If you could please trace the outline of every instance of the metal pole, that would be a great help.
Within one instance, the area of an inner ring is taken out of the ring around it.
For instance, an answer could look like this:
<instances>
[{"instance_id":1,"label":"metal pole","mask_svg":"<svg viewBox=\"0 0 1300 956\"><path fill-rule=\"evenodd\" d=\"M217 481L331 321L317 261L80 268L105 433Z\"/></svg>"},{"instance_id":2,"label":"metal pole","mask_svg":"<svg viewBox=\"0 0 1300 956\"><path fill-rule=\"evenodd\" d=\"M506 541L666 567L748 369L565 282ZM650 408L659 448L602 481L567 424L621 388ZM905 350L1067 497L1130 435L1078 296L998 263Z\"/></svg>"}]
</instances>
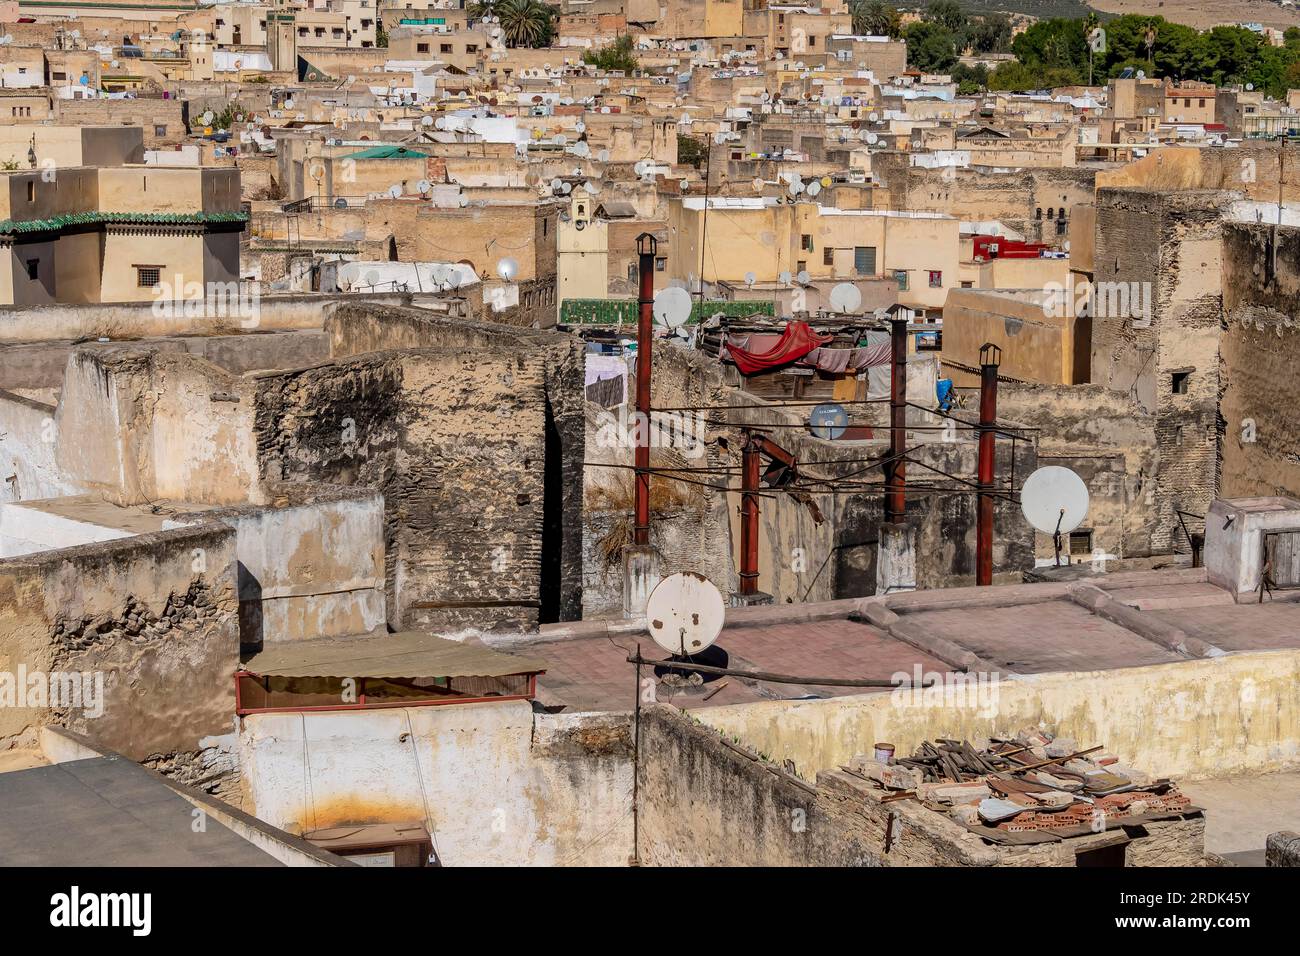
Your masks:
<instances>
[{"instance_id":1,"label":"metal pole","mask_svg":"<svg viewBox=\"0 0 1300 956\"><path fill-rule=\"evenodd\" d=\"M891 343L892 361L890 415L890 460L886 469L886 521L892 523L904 522L906 513L905 488L906 411L907 399L907 319L897 318L891 322Z\"/></svg>"},{"instance_id":2,"label":"metal pole","mask_svg":"<svg viewBox=\"0 0 1300 956\"><path fill-rule=\"evenodd\" d=\"M641 689L642 660L640 646L638 642L636 656L635 679L634 720L633 801L632 808L633 830L633 845L630 865L639 866L639 767L640 733Z\"/></svg>"},{"instance_id":3,"label":"metal pole","mask_svg":"<svg viewBox=\"0 0 1300 956\"><path fill-rule=\"evenodd\" d=\"M635 449L635 515L634 544L640 547L650 545L649 525L651 391L654 277L655 241L648 233L638 237L639 264L639 302L636 377L637 441Z\"/></svg>"},{"instance_id":4,"label":"metal pole","mask_svg":"<svg viewBox=\"0 0 1300 956\"><path fill-rule=\"evenodd\" d=\"M757 593L758 566L759 506L758 495L760 476L760 444L752 433L747 433L743 453L743 476L741 512L741 543L740 594L751 595Z\"/></svg>"},{"instance_id":5,"label":"metal pole","mask_svg":"<svg viewBox=\"0 0 1300 956\"><path fill-rule=\"evenodd\" d=\"M997 407L997 377L1001 350L987 343L981 350L981 380L978 467L977 553L976 557L977 585L987 586L992 584L993 565L994 471Z\"/></svg>"}]
</instances>

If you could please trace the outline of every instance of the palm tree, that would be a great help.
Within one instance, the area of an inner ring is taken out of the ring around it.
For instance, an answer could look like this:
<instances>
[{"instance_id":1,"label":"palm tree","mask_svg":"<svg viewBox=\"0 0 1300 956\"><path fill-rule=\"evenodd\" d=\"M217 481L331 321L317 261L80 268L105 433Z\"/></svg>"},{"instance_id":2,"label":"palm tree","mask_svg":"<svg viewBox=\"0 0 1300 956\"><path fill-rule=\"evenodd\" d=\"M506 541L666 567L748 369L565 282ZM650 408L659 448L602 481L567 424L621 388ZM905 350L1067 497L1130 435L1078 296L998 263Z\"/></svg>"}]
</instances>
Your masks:
<instances>
[{"instance_id":1,"label":"palm tree","mask_svg":"<svg viewBox=\"0 0 1300 956\"><path fill-rule=\"evenodd\" d=\"M469 14L472 19L481 20L487 16L495 16L499 21L505 43L510 47L544 47L549 45L554 36L555 8L540 0L480 0L469 5Z\"/></svg>"},{"instance_id":2,"label":"palm tree","mask_svg":"<svg viewBox=\"0 0 1300 956\"><path fill-rule=\"evenodd\" d=\"M901 36L902 26L900 12L882 0L854 0L851 7L853 29L856 34L863 35L888 36L894 38Z\"/></svg>"}]
</instances>

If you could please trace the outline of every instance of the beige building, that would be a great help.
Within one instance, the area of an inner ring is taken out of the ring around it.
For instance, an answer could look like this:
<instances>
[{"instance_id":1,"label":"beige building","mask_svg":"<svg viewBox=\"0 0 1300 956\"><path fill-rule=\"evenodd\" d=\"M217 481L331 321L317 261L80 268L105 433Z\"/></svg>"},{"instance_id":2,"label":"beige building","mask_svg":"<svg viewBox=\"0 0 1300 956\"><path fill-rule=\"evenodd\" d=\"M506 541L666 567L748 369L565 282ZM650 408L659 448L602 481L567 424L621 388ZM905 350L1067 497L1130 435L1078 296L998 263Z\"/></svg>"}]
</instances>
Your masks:
<instances>
[{"instance_id":1,"label":"beige building","mask_svg":"<svg viewBox=\"0 0 1300 956\"><path fill-rule=\"evenodd\" d=\"M13 169L87 166L116 166L144 163L144 130L137 126L109 126L41 125L37 126L0 126L0 162Z\"/></svg>"},{"instance_id":2,"label":"beige building","mask_svg":"<svg viewBox=\"0 0 1300 956\"><path fill-rule=\"evenodd\" d=\"M565 299L593 298L602 299L608 295L608 223L605 219L596 217L596 203L586 189L576 188L571 195L568 210L558 216L556 245L557 261L557 305L561 306Z\"/></svg>"},{"instance_id":3,"label":"beige building","mask_svg":"<svg viewBox=\"0 0 1300 956\"><path fill-rule=\"evenodd\" d=\"M205 296L214 283L234 283L239 277L239 233L246 218L240 211L239 172L230 168L163 168L150 165L30 170L0 174L0 242L7 267L0 267L0 304L90 303L156 301L160 295L173 299Z\"/></svg>"},{"instance_id":4,"label":"beige building","mask_svg":"<svg viewBox=\"0 0 1300 956\"><path fill-rule=\"evenodd\" d=\"M751 272L758 282L771 282L785 273L794 278L806 271L810 280L888 277L896 281L898 301L919 310L942 310L949 289L959 287L960 221L944 214L869 210L843 210L810 202L791 203L772 199L709 198L706 226L705 199L690 197L669 202L670 257L668 266L669 280L684 280L692 290L701 274L706 285L721 282L744 284Z\"/></svg>"}]
</instances>

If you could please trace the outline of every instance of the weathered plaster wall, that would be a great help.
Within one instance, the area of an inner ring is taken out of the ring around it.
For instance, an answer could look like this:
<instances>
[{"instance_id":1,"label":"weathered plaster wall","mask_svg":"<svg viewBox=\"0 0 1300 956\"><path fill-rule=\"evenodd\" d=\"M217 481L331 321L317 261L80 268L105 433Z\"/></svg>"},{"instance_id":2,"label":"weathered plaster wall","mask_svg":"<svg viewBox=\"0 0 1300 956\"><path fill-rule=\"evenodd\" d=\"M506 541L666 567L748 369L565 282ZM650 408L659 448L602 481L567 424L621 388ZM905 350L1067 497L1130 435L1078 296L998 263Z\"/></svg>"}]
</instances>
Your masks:
<instances>
[{"instance_id":1,"label":"weathered plaster wall","mask_svg":"<svg viewBox=\"0 0 1300 956\"><path fill-rule=\"evenodd\" d=\"M245 807L266 823L294 832L355 823L425 821L433 834L436 851L444 865L624 865L630 852L632 775L628 715L534 715L527 701L328 713L255 715L244 718L239 738L241 771L248 800Z\"/></svg>"},{"instance_id":2,"label":"weathered plaster wall","mask_svg":"<svg viewBox=\"0 0 1300 956\"><path fill-rule=\"evenodd\" d=\"M92 717L77 709L0 707L0 741L25 736L44 724L57 722L135 760L163 756L182 777L201 778L213 753L205 738L230 732L234 705L232 676L239 654L234 550L235 531L214 523L0 560L0 672L13 673L24 664L29 673L73 672L103 675L104 703L102 716Z\"/></svg>"},{"instance_id":3,"label":"weathered plaster wall","mask_svg":"<svg viewBox=\"0 0 1300 956\"><path fill-rule=\"evenodd\" d=\"M240 613L240 641L246 645L320 637L358 635L384 628L386 620L384 562L383 499L379 492L283 482L269 484L267 504L176 515L176 520L219 520L235 529Z\"/></svg>"},{"instance_id":4,"label":"weathered plaster wall","mask_svg":"<svg viewBox=\"0 0 1300 956\"><path fill-rule=\"evenodd\" d=\"M1197 777L1290 770L1300 766L1300 703L1293 690L1300 673L1300 651L1238 653L1218 658L1095 672L1055 673L1005 679L963 696L907 698L893 692L811 701L770 702L713 708L697 712L705 722L777 761L793 759L800 775L810 779L820 769L838 767L879 740L892 742L900 753L908 753L923 740L942 737L969 738L1039 726L1119 755L1125 764L1158 776Z\"/></svg>"},{"instance_id":5,"label":"weathered plaster wall","mask_svg":"<svg viewBox=\"0 0 1300 956\"><path fill-rule=\"evenodd\" d=\"M76 493L80 489L62 476L56 460L57 438L56 407L6 392L0 392L0 474L0 501L32 500Z\"/></svg>"}]
</instances>

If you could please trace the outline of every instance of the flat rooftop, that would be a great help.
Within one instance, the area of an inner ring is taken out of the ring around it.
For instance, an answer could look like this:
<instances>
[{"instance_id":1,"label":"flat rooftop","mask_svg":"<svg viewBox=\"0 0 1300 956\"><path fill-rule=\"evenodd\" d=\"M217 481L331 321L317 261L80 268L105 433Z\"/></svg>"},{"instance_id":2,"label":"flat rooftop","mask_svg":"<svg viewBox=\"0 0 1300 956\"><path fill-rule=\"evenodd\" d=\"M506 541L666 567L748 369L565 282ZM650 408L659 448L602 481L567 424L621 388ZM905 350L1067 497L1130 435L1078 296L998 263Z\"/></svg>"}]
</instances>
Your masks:
<instances>
[{"instance_id":1,"label":"flat rooftop","mask_svg":"<svg viewBox=\"0 0 1300 956\"><path fill-rule=\"evenodd\" d=\"M718 642L695 662L751 672L848 680L893 678L897 674L979 671L1025 676L1059 672L1101 671L1187 661L1236 652L1300 648L1300 592L1280 592L1263 604L1236 604L1228 593L1208 583L1204 568L1114 573L1077 581L909 592L882 597L804 605L732 609ZM535 641L503 643L488 638L489 645L518 650L546 661L547 673L539 678L538 700L548 708L570 712L631 710L634 702L634 667L626 659L639 647L646 661L667 658L637 621L616 621L545 625ZM655 667L657 700L687 709L769 700L820 698L870 693L873 689L709 675L694 685L682 680L684 672Z\"/></svg>"},{"instance_id":2,"label":"flat rooftop","mask_svg":"<svg viewBox=\"0 0 1300 956\"><path fill-rule=\"evenodd\" d=\"M194 832L194 807L152 773L116 755L0 772L0 866L167 866L190 867L233 866L258 867L282 864L209 816L204 831Z\"/></svg>"}]
</instances>

